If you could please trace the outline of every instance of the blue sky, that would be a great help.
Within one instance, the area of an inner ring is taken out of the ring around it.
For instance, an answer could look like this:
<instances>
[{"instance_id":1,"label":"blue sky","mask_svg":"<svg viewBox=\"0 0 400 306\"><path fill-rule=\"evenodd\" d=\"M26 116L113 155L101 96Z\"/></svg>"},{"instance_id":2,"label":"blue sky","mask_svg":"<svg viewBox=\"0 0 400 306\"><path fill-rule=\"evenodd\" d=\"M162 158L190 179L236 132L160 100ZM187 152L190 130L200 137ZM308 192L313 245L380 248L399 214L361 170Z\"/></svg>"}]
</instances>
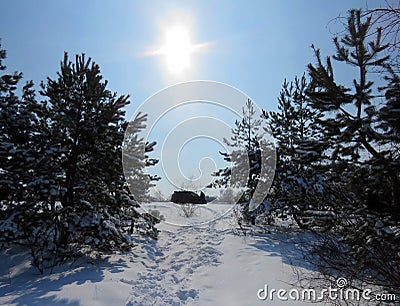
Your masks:
<instances>
[{"instance_id":1,"label":"blue sky","mask_svg":"<svg viewBox=\"0 0 400 306\"><path fill-rule=\"evenodd\" d=\"M310 47L312 43L319 47L323 55L331 55L334 50L332 40L333 34L342 28L339 23L329 22L339 15L344 16L350 8L377 7L382 1L323 1L319 0L229 1L52 1L48 0L26 1L3 0L1 4L0 35L2 46L8 53L6 64L10 70L23 71L25 80L32 79L37 85L48 76L55 76L64 51L68 51L72 59L76 53L85 53L99 64L103 75L109 82L109 88L119 94L130 94L132 103L127 109L127 118L131 117L139 105L156 92L177 82L197 79L223 82L235 87L249 95L261 108L275 109L277 97L284 79L290 80L306 71L306 64L315 61ZM193 43L209 43L208 47L192 56L191 71L179 77L168 74L162 57L144 55L159 48L166 28L179 23L188 28ZM346 71L338 69L337 76L346 78Z\"/></svg>"},{"instance_id":2,"label":"blue sky","mask_svg":"<svg viewBox=\"0 0 400 306\"><path fill-rule=\"evenodd\" d=\"M174 84L177 80L166 75L164 65L158 58L141 56L144 52L161 39L160 24L175 23L174 17L185 19L191 24L194 42L214 42L205 53L196 56L196 69L189 79L208 79L223 82L239 88L248 94L261 106L275 102L284 78L292 79L296 75L301 75L309 62L313 61L313 54L310 46L312 42L327 55L333 52L331 33L338 29L330 20L340 15L345 15L347 10L356 7L374 6L381 1L326 1L306 0L246 1L223 1L54 1L49 0L25 1L3 0L1 5L0 34L2 45L8 52L7 66L11 69L22 71L26 79L32 79L37 83L56 72L65 50L72 55L84 52L99 64L105 78L109 80L109 87L120 94L130 94L132 103L127 114L132 115L136 107L152 94L166 86Z\"/></svg>"}]
</instances>

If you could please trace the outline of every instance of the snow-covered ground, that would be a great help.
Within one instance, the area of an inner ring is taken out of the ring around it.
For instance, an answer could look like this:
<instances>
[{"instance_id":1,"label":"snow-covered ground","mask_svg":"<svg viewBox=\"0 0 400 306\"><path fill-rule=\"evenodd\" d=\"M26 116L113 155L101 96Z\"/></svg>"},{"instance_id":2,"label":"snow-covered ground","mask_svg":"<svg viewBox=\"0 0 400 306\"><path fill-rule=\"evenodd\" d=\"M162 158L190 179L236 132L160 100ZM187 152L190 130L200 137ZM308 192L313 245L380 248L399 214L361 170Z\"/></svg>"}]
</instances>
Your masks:
<instances>
[{"instance_id":1,"label":"snow-covered ground","mask_svg":"<svg viewBox=\"0 0 400 306\"><path fill-rule=\"evenodd\" d=\"M159 224L160 234L158 241L140 241L130 253L110 256L107 260L89 260L82 259L74 263L55 268L52 274L39 275L35 269L29 266L28 254L15 249L2 250L0 269L0 305L77 305L259 305L301 305L298 301L261 300L257 296L258 291L266 285L270 288L290 290L295 279L294 267L299 271L311 269L300 260L299 242L304 234L292 232L259 234L254 231L245 237L234 235L231 216L227 215L213 222L199 226L178 226L165 223ZM200 223L205 216L222 216L231 206L220 204L208 204L192 218L193 223ZM150 209L157 208L167 215L167 222L178 224L183 221L171 203L152 203Z\"/></svg>"}]
</instances>

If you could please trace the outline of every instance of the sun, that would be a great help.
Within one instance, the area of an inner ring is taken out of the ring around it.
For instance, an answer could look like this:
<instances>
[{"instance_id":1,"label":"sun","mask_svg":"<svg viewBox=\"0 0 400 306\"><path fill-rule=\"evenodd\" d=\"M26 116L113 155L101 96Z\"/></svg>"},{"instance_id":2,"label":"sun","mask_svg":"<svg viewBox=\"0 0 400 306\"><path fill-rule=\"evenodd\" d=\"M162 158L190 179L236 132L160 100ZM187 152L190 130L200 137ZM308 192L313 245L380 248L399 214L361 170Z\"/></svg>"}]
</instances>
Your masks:
<instances>
[{"instance_id":1,"label":"sun","mask_svg":"<svg viewBox=\"0 0 400 306\"><path fill-rule=\"evenodd\" d=\"M160 48L160 53L164 55L168 71L173 74L181 74L187 70L191 65L191 57L196 47L196 46L192 44L189 32L187 28L180 26L174 26L167 30L165 34L165 42L161 49Z\"/></svg>"},{"instance_id":2,"label":"sun","mask_svg":"<svg viewBox=\"0 0 400 306\"><path fill-rule=\"evenodd\" d=\"M164 31L161 46L152 51L143 53L146 56L163 56L167 70L172 75L180 77L186 74L186 72L192 68L192 58L195 53L206 52L213 43L212 42L194 43L192 41L192 35L189 27L180 24L176 24L171 26L163 26Z\"/></svg>"}]
</instances>

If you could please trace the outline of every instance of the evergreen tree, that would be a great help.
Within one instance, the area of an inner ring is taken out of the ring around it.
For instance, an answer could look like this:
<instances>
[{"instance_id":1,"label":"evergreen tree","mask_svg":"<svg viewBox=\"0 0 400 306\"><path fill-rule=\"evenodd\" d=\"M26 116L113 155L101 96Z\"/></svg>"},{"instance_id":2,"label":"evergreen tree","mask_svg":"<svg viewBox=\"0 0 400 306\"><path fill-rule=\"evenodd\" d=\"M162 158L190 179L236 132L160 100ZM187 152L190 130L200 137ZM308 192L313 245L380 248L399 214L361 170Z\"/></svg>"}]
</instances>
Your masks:
<instances>
[{"instance_id":1,"label":"evergreen tree","mask_svg":"<svg viewBox=\"0 0 400 306\"><path fill-rule=\"evenodd\" d=\"M370 17L362 23L360 11L352 11L348 23L348 34L341 39L335 38L337 52L334 59L356 68L359 75L358 79L353 80L354 89L338 84L334 78L333 69L329 56L325 67L322 62L319 50L315 49L317 65L308 65L311 81L308 95L313 106L329 117L323 124L327 142L331 143L331 154L330 158L333 170L343 179L349 181L360 180L364 182L362 189L358 191L365 202L372 198L377 202L380 210L391 211L396 218L400 218L399 168L396 154L398 139L389 139L384 129L388 123L385 117L394 99L390 97L393 92L393 87L387 91L386 96L390 99L380 108L375 105L373 87L374 82L367 79L369 70L377 66L384 66L389 57L380 55L387 46L381 44L381 36L379 31L376 40L368 43L366 41L371 21ZM327 115L334 113L334 117ZM390 113L391 117L395 113Z\"/></svg>"},{"instance_id":2,"label":"evergreen tree","mask_svg":"<svg viewBox=\"0 0 400 306\"><path fill-rule=\"evenodd\" d=\"M241 212L247 219L251 212L251 207L249 210L249 205L260 179L261 167L261 150L260 141L263 131L261 125L261 118L257 115L252 101L249 98L242 110L243 118L235 122L235 127L232 131L232 135L230 140L224 139L227 146L233 148L231 153L225 152L220 152L226 162L230 162L231 166L219 170L212 175L219 177L212 183L210 187L228 187L241 190L243 194L239 201L241 205Z\"/></svg>"},{"instance_id":3,"label":"evergreen tree","mask_svg":"<svg viewBox=\"0 0 400 306\"><path fill-rule=\"evenodd\" d=\"M148 194L149 188L154 186L151 182L158 179L158 177L146 174L144 170L146 166L150 166L155 165L158 161L154 159L150 159L145 153L152 151L155 143L145 143L143 138L139 138L139 134L142 129L145 128L145 123L147 119L147 115L138 113L134 119L127 126L123 146L123 168L129 189L137 202L146 202L150 199Z\"/></svg>"},{"instance_id":4,"label":"evergreen tree","mask_svg":"<svg viewBox=\"0 0 400 306\"><path fill-rule=\"evenodd\" d=\"M26 232L21 230L21 222L23 222L31 204L26 201L26 196L30 194L28 186L34 179L37 156L37 149L35 141L40 128L40 117L42 106L36 102L32 82L27 82L22 89L22 97L18 97L16 93L18 88L18 84L22 77L22 73L9 74L5 73L0 77L0 106L1 110L0 121L0 170L1 174L0 185L0 208L1 212L0 219L0 241L13 241L27 236ZM6 57L6 51L1 49L0 52L0 72L6 69L2 62Z\"/></svg>"},{"instance_id":5,"label":"evergreen tree","mask_svg":"<svg viewBox=\"0 0 400 306\"><path fill-rule=\"evenodd\" d=\"M341 207L342 213L336 224L334 235L324 237L325 241L315 250L315 254L319 254L321 269L330 274L336 271L349 280L359 279L361 283L370 282L390 288L400 288L398 262L399 239L394 230L399 228L400 213L399 184L400 175L399 160L399 79L388 64L390 58L381 54L388 47L381 43L382 30L376 31L376 37L368 43L371 26L371 18L363 19L360 11L352 10L349 15L346 33L341 39L335 37L336 53L332 58L354 68L357 76L350 87L338 83L334 76L333 66L330 57L323 64L319 50L314 48L317 63L308 65L309 73L311 80L307 95L313 107L323 114L325 120L321 121L325 141L329 146L329 162L331 166L332 180L335 184L343 186L354 195L338 203ZM379 88L375 87L369 72L376 71L377 67L390 72L386 78L387 84L381 88L385 94L383 100L379 95Z\"/></svg>"},{"instance_id":6,"label":"evergreen tree","mask_svg":"<svg viewBox=\"0 0 400 306\"><path fill-rule=\"evenodd\" d=\"M324 145L321 140L321 130L320 123L323 115L316 109L312 108L305 94L308 85L304 74L300 80L297 76L294 81L289 83L285 79L278 100L278 111L266 113L264 110L264 116L268 119L272 129L274 137L277 140L280 159L285 160L289 160L301 167L309 166L312 163L321 163L324 153Z\"/></svg>"},{"instance_id":7,"label":"evergreen tree","mask_svg":"<svg viewBox=\"0 0 400 306\"><path fill-rule=\"evenodd\" d=\"M46 84L42 83L41 95L46 98L43 103L37 103L30 83L25 87L22 99L18 100L12 93L19 76L2 78L9 83L2 84L2 108L10 110L9 116L2 117L3 138L1 138L2 158L1 170L14 180L6 184L2 182L2 189L8 191L7 199L9 204L1 208L7 212L0 227L3 242L7 233L14 232L9 241L24 244L30 247L33 263L40 271L59 263L70 257L93 251L105 252L129 248L132 242L130 234L133 230L156 237L155 219L148 215L142 215L136 210L137 204L129 195L122 167L122 145L126 124L123 109L129 102L127 96L118 96L107 89L107 82L103 81L98 65L83 55L76 57L75 63L70 62L66 53L56 80L48 78ZM141 156L140 166L136 171L141 174L145 165L146 156ZM143 118L137 118L137 133L143 126ZM143 143L138 138L132 145L144 147Z\"/></svg>"},{"instance_id":8,"label":"evergreen tree","mask_svg":"<svg viewBox=\"0 0 400 306\"><path fill-rule=\"evenodd\" d=\"M145 155L145 160L146 158L145 165L146 167L155 166L159 162L157 159L153 158L151 158L147 155ZM153 141L151 142L147 141L145 145L145 153L149 153L154 151L154 147L156 146L157 142ZM161 179L162 178L156 175L153 175L149 177L151 181L157 181Z\"/></svg>"},{"instance_id":9,"label":"evergreen tree","mask_svg":"<svg viewBox=\"0 0 400 306\"><path fill-rule=\"evenodd\" d=\"M272 192L268 197L271 207L271 211L280 216L292 215L300 227L313 227L315 222L315 216L307 216L307 214L318 212L321 216L321 210L325 211L329 209L327 201L322 201L323 194L327 192L326 180L321 174L323 170L326 145L323 141L320 123L322 119L321 113L317 110L312 108L305 94L308 85L304 75L300 78L295 78L294 82L284 81L278 100L278 112L262 112L270 125L274 136L277 142L277 165ZM305 221L306 217L308 221L306 226Z\"/></svg>"},{"instance_id":10,"label":"evergreen tree","mask_svg":"<svg viewBox=\"0 0 400 306\"><path fill-rule=\"evenodd\" d=\"M138 217L126 195L124 178L122 169L121 154L123 138L126 126L123 109L129 102L127 96L118 96L106 89L107 82L102 80L100 73L99 66L90 59L86 60L84 55L77 56L74 64L70 62L66 53L57 80L48 79L46 85L42 85L42 95L48 99L48 116L47 121L49 126L50 142L47 150L48 154L56 154L47 158L60 166L61 180L58 181L58 188L54 193L60 200L62 208L59 213L66 214L60 229L60 238L65 244L80 238L75 233L82 230L87 235L78 235L84 239L83 243L91 242L102 249L109 250L119 248L129 242L124 235L124 225L134 217ZM78 229L70 230L73 223Z\"/></svg>"},{"instance_id":11,"label":"evergreen tree","mask_svg":"<svg viewBox=\"0 0 400 306\"><path fill-rule=\"evenodd\" d=\"M385 92L386 103L379 110L377 114L379 123L378 127L384 132L380 134L381 145L391 144L390 148L394 159L398 159L399 155L400 124L400 116L398 115L400 112L400 76L390 69L392 67L388 66L390 74L385 78L388 82L387 86L382 88Z\"/></svg>"},{"instance_id":12,"label":"evergreen tree","mask_svg":"<svg viewBox=\"0 0 400 306\"><path fill-rule=\"evenodd\" d=\"M1 109L0 142L0 155L1 185L1 200L12 202L14 196L22 185L19 181L17 171L18 171L16 157L19 144L24 144L25 142L22 134L17 127L17 121L20 114L21 105L22 103L15 93L18 83L22 77L22 73L7 74L3 73L6 68L6 66L2 64L6 57L6 51L0 48L0 70L2 73L0 80L0 105Z\"/></svg>"}]
</instances>

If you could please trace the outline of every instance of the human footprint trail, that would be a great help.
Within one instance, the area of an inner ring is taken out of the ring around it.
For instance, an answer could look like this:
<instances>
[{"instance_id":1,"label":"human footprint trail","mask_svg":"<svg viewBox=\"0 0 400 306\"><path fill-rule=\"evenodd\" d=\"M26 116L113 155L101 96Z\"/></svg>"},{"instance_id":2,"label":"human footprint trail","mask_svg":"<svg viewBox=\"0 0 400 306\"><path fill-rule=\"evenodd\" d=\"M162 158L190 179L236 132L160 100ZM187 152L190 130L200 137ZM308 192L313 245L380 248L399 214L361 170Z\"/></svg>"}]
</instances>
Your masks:
<instances>
[{"instance_id":1,"label":"human footprint trail","mask_svg":"<svg viewBox=\"0 0 400 306\"><path fill-rule=\"evenodd\" d=\"M215 228L215 223L207 227L166 227L169 229L163 229L158 240L154 254L150 260L152 261L145 271L139 273L137 280L131 281L123 279L122 282L132 284L132 292L130 297L127 302L128 306L145 305L190 305L199 300L199 289L193 288L191 282L193 274L203 267L217 266L221 263L220 258L223 254L218 248L224 238L224 232Z\"/></svg>"}]
</instances>

